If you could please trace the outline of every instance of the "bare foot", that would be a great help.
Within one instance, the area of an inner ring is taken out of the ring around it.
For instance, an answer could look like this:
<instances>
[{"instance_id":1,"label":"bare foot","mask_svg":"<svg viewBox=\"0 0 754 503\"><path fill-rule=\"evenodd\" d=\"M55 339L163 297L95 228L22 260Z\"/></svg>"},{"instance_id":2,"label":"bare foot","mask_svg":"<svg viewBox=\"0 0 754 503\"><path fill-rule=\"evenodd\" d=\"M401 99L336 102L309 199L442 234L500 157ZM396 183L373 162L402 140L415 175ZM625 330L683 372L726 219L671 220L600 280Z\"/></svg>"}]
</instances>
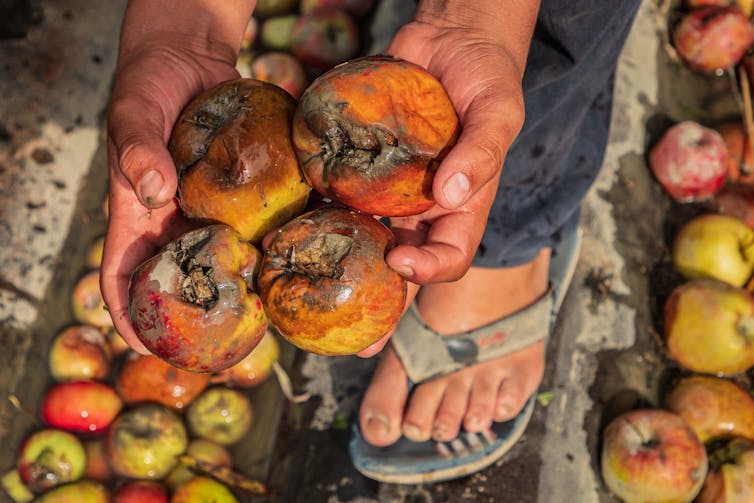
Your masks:
<instances>
[{"instance_id":1,"label":"bare foot","mask_svg":"<svg viewBox=\"0 0 754 503\"><path fill-rule=\"evenodd\" d=\"M395 352L388 347L383 352L379 365L362 401L360 412L361 433L369 443L378 446L390 445L402 435L413 441L449 441L456 437L462 427L471 432L479 432L490 428L493 421L504 421L515 417L538 387L543 377L545 347L543 341L501 358L491 360L416 386L409 398L406 374ZM547 277L550 251L543 249L531 263L510 269L492 269L472 268L458 282L433 284L423 287L416 299L418 309L424 321L432 328L442 334L455 334L482 326L533 303L545 293L548 283Z\"/></svg>"}]
</instances>

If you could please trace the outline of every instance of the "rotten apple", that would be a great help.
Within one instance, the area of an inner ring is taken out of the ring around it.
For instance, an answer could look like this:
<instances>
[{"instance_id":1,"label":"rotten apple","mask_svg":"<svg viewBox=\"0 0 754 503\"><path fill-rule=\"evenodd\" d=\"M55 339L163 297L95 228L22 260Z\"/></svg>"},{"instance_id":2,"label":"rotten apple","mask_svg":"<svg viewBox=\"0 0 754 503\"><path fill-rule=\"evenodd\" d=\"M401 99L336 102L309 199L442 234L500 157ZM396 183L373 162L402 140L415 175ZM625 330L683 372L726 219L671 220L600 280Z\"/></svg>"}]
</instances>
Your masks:
<instances>
[{"instance_id":1,"label":"rotten apple","mask_svg":"<svg viewBox=\"0 0 754 503\"><path fill-rule=\"evenodd\" d=\"M54 338L48 356L48 363L51 376L57 381L84 379L104 379L109 375L111 366L112 352L105 336L99 329L88 325L74 325L61 330Z\"/></svg>"},{"instance_id":2,"label":"rotten apple","mask_svg":"<svg viewBox=\"0 0 754 503\"><path fill-rule=\"evenodd\" d=\"M728 155L724 139L716 130L703 126L693 121L683 121L669 128L651 149L649 155L650 168L658 182L673 199L682 203L710 199L723 184L726 178L728 166Z\"/></svg>"},{"instance_id":3,"label":"rotten apple","mask_svg":"<svg viewBox=\"0 0 754 503\"><path fill-rule=\"evenodd\" d=\"M232 387L245 388L249 388L257 386L266 381L273 370L273 365L279 360L280 350L280 345L272 332L268 330L255 349L237 364L216 374L213 378L213 383L222 383Z\"/></svg>"},{"instance_id":4,"label":"rotten apple","mask_svg":"<svg viewBox=\"0 0 754 503\"><path fill-rule=\"evenodd\" d=\"M197 396L206 388L209 383L211 375L207 373L190 372L180 369L153 355L143 355L132 352L126 356L116 375L116 388L125 403L130 404L141 402L153 402L162 404L176 411L184 409Z\"/></svg>"},{"instance_id":5,"label":"rotten apple","mask_svg":"<svg viewBox=\"0 0 754 503\"><path fill-rule=\"evenodd\" d=\"M184 213L189 217L223 223L235 228L244 239L256 243L266 234L302 212L306 205L311 187L307 184L301 171L291 139L291 125L296 102L289 94L276 85L254 79L238 79L219 84L196 97L184 110L173 128L169 147L179 175L179 202Z\"/></svg>"},{"instance_id":6,"label":"rotten apple","mask_svg":"<svg viewBox=\"0 0 754 503\"><path fill-rule=\"evenodd\" d=\"M406 281L385 263L385 255L395 244L393 233L388 228L372 216L342 207L322 206L289 222L275 233L265 251L258 279L260 292L270 320L283 337L296 346L310 352L326 355L354 354L372 345L395 328L404 310L406 298Z\"/></svg>"},{"instance_id":7,"label":"rotten apple","mask_svg":"<svg viewBox=\"0 0 754 503\"><path fill-rule=\"evenodd\" d=\"M743 372L754 366L754 296L747 291L714 279L698 279L684 282L673 290L664 305L664 335L669 357L688 370L715 375L731 375Z\"/></svg>"},{"instance_id":8,"label":"rotten apple","mask_svg":"<svg viewBox=\"0 0 754 503\"><path fill-rule=\"evenodd\" d=\"M349 61L318 77L305 91L296 110L293 128L293 139L302 167L311 185L324 196L364 212L384 216L404 216L423 212L433 205L432 184L435 171L446 154L455 143L459 130L459 122L452 104L440 82L420 66L393 57L375 56Z\"/></svg>"},{"instance_id":9,"label":"rotten apple","mask_svg":"<svg viewBox=\"0 0 754 503\"><path fill-rule=\"evenodd\" d=\"M240 391L221 386L217 386L206 390L193 401L186 413L186 421L190 431L196 436L223 445L229 445L238 442L250 430L253 419L253 410L251 402L248 396Z\"/></svg>"},{"instance_id":10,"label":"rotten apple","mask_svg":"<svg viewBox=\"0 0 754 503\"><path fill-rule=\"evenodd\" d=\"M710 468L703 488L695 503L746 503L754 501L754 442L746 439L734 439L710 453Z\"/></svg>"},{"instance_id":11,"label":"rotten apple","mask_svg":"<svg viewBox=\"0 0 754 503\"><path fill-rule=\"evenodd\" d=\"M86 433L97 434L105 430L112 422L122 409L123 403L120 397L113 387L106 383L92 380L77 380L57 383L48 389L42 397L40 408L43 421L49 426L77 433Z\"/></svg>"},{"instance_id":12,"label":"rotten apple","mask_svg":"<svg viewBox=\"0 0 754 503\"><path fill-rule=\"evenodd\" d=\"M291 53L306 66L320 70L327 70L356 56L360 47L359 30L357 25L350 15L338 9L322 9L298 16L291 32Z\"/></svg>"},{"instance_id":13,"label":"rotten apple","mask_svg":"<svg viewBox=\"0 0 754 503\"><path fill-rule=\"evenodd\" d=\"M659 409L642 409L626 412L611 421L602 434L601 463L601 473L606 486L617 496L627 502L690 502L700 491L708 469L708 460L705 448L692 429L677 414Z\"/></svg>"},{"instance_id":14,"label":"rotten apple","mask_svg":"<svg viewBox=\"0 0 754 503\"><path fill-rule=\"evenodd\" d=\"M156 255L139 266L132 276L130 284L129 310L133 326L138 337L151 352L173 365L184 370L200 372L215 372L236 364L254 348L267 329L267 319L260 299L255 290L254 278L259 266L261 253L228 226L217 224L190 231L167 245Z\"/></svg>"},{"instance_id":15,"label":"rotten apple","mask_svg":"<svg viewBox=\"0 0 754 503\"><path fill-rule=\"evenodd\" d=\"M680 415L695 432L703 443L722 438L741 437L754 441L754 398L744 389L730 380L711 376L691 375L680 379L664 397L665 408Z\"/></svg>"},{"instance_id":16,"label":"rotten apple","mask_svg":"<svg viewBox=\"0 0 754 503\"><path fill-rule=\"evenodd\" d=\"M86 464L86 453L82 443L73 433L54 428L46 428L35 432L25 438L19 454L17 466L21 479L33 492L43 492L56 486L80 479L85 472Z\"/></svg>"},{"instance_id":17,"label":"rotten apple","mask_svg":"<svg viewBox=\"0 0 754 503\"><path fill-rule=\"evenodd\" d=\"M101 328L109 328L113 326L112 320L107 310L100 288L100 272L98 269L89 272L79 279L74 286L72 294L72 308L74 317L79 323L93 326Z\"/></svg>"},{"instance_id":18,"label":"rotten apple","mask_svg":"<svg viewBox=\"0 0 754 503\"><path fill-rule=\"evenodd\" d=\"M686 13L673 31L672 38L676 51L683 61L693 69L703 72L719 72L732 68L738 63L754 41L754 28L749 18L737 7L729 6L707 5Z\"/></svg>"},{"instance_id":19,"label":"rotten apple","mask_svg":"<svg viewBox=\"0 0 754 503\"><path fill-rule=\"evenodd\" d=\"M687 0L686 3L690 9L695 9L700 7L709 5L722 6L734 6L741 10L747 17L751 17L754 6L754 1L750 0Z\"/></svg>"},{"instance_id":20,"label":"rotten apple","mask_svg":"<svg viewBox=\"0 0 754 503\"><path fill-rule=\"evenodd\" d=\"M706 278L714 278L737 287L745 285L754 271L754 230L741 220L730 215L712 214L704 214L693 218L684 224L675 236L672 246L672 260L675 268L687 279Z\"/></svg>"},{"instance_id":21,"label":"rotten apple","mask_svg":"<svg viewBox=\"0 0 754 503\"><path fill-rule=\"evenodd\" d=\"M110 465L115 473L124 477L143 479L160 479L167 475L178 463L178 457L184 453L188 444L188 435L181 417L167 407L153 403L144 403L120 414L111 425L106 438L106 449Z\"/></svg>"}]
</instances>

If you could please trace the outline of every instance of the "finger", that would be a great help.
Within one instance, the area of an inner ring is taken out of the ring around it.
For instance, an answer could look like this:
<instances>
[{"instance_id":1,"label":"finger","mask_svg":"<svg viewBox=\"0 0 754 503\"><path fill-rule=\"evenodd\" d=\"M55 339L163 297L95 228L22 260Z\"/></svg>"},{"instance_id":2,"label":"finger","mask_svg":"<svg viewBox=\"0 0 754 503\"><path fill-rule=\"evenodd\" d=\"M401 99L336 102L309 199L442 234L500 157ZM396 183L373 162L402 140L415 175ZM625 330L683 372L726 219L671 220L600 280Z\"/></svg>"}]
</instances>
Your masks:
<instances>
[{"instance_id":1,"label":"finger","mask_svg":"<svg viewBox=\"0 0 754 503\"><path fill-rule=\"evenodd\" d=\"M115 147L115 154L120 171L130 183L141 204L147 208L159 208L171 201L177 190L177 176L174 164L166 146L165 120L160 106L151 99L133 94L128 97L115 98L111 104L108 117L108 134Z\"/></svg>"},{"instance_id":2,"label":"finger","mask_svg":"<svg viewBox=\"0 0 754 503\"><path fill-rule=\"evenodd\" d=\"M434 176L433 185L433 196L438 204L447 209L456 209L464 204L502 169L508 147L520 130L523 119L522 113L518 117L516 111L523 108L511 104L509 99L495 102L485 97L475 99L464 114L463 129L457 143L444 159Z\"/></svg>"}]
</instances>

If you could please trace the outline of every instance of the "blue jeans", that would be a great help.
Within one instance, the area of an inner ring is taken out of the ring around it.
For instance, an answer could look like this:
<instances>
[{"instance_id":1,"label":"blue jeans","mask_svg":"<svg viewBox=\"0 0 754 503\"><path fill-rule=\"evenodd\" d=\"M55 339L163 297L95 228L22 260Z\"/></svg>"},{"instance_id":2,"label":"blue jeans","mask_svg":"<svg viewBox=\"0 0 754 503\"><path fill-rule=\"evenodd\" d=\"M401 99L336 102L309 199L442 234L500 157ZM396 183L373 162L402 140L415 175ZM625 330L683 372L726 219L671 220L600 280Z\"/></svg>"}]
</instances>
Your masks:
<instances>
[{"instance_id":1,"label":"blue jeans","mask_svg":"<svg viewBox=\"0 0 754 503\"><path fill-rule=\"evenodd\" d=\"M638 9L641 0L542 0L523 83L526 116L522 131L510 148L503 169L501 180L482 241L472 265L483 267L510 267L530 262L541 248L554 246L563 235L574 231L578 224L580 204L599 172L607 145L612 104L613 78L618 58Z\"/></svg>"}]
</instances>

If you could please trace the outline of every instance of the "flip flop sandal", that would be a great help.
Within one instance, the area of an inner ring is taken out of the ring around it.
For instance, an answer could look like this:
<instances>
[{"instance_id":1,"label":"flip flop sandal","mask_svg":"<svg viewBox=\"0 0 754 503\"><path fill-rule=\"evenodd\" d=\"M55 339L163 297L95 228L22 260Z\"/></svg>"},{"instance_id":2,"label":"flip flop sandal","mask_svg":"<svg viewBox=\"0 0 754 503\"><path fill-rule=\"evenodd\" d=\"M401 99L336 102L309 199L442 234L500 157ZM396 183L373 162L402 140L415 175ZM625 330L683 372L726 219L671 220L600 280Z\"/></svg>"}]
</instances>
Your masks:
<instances>
[{"instance_id":1,"label":"flip flop sandal","mask_svg":"<svg viewBox=\"0 0 754 503\"><path fill-rule=\"evenodd\" d=\"M512 353L541 340L547 340L574 272L581 244L581 232L577 231L563 240L553 250L550 263L548 292L533 304L486 326L452 337L440 335L424 324L413 306L406 312L390 341L407 373L410 386L492 359ZM402 437L396 442L386 447L377 447L366 442L360 433L357 420L353 422L349 450L352 462L361 473L372 479L389 483L412 484L443 481L461 477L477 472L501 458L523 434L529 422L535 406L535 392L517 416L509 421L494 423L490 430L480 433L462 432L451 442L414 442Z\"/></svg>"}]
</instances>

